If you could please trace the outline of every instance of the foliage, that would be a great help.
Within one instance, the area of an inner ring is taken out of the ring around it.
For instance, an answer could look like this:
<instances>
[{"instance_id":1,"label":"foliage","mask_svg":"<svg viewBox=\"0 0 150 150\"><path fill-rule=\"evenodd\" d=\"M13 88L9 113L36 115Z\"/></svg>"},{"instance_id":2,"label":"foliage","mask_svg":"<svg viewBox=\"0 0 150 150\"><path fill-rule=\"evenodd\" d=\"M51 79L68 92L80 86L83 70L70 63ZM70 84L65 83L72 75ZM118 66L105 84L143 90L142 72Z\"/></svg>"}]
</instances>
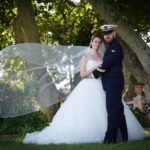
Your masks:
<instances>
[{"instance_id":1,"label":"foliage","mask_svg":"<svg viewBox=\"0 0 150 150\"><path fill-rule=\"evenodd\" d=\"M14 1L6 0L5 1L1 1L0 4L0 34L1 32L0 37L0 49L1 49L12 44L13 43L14 43L12 28L11 29L12 20L16 15L16 8L14 6Z\"/></svg>"},{"instance_id":2,"label":"foliage","mask_svg":"<svg viewBox=\"0 0 150 150\"><path fill-rule=\"evenodd\" d=\"M100 32L99 27L102 22L98 14L95 13L90 4L89 4L84 1L78 5L76 5L68 0L63 0L60 4L60 0L52 0L50 3L48 0L44 0L38 1L32 1L33 5L39 33L42 42L47 44L51 43L55 43L67 45L68 40L70 44L81 45L88 45L92 34L96 32ZM11 109L7 110L8 113L13 112L17 114L16 110L21 111L31 105L32 107L32 99L34 99L39 83L38 84L38 79L32 78L32 74L21 75L25 72L21 72L26 68L26 62L21 61L20 59L15 57L16 58L2 59L0 62L0 70L3 74L3 76L0 84L0 88L4 90L0 91L5 93L0 96L1 104L2 109L7 107L11 101ZM1 3L0 6L2 12L5 16L4 19L2 15L0 15L1 19L2 18L0 26L2 30L6 32L2 37L3 40L6 39L10 41L2 42L0 43L0 47L4 47L14 42L13 35L13 27L12 25L16 18L16 15L18 15L18 11L15 2L17 1L10 1L6 0ZM57 74L53 74L54 77Z\"/></svg>"},{"instance_id":3,"label":"foliage","mask_svg":"<svg viewBox=\"0 0 150 150\"><path fill-rule=\"evenodd\" d=\"M0 82L0 90L1 88L0 95L0 102L1 112L9 116L16 116L19 114L25 114L25 112L31 112L36 110L37 108L37 106L35 106L36 99L38 90L39 90L39 78L31 72L30 73L25 72L25 62L21 59L17 57L13 58L5 58L0 60L2 75Z\"/></svg>"},{"instance_id":4,"label":"foliage","mask_svg":"<svg viewBox=\"0 0 150 150\"><path fill-rule=\"evenodd\" d=\"M114 18L116 21L121 20L126 23L127 23L135 29L140 33L147 34L150 28L150 14L149 16L150 10L150 1L148 0L115 0L101 0L104 4L105 6L106 4L109 5L111 9L112 8L115 13L115 18Z\"/></svg>"},{"instance_id":5,"label":"foliage","mask_svg":"<svg viewBox=\"0 0 150 150\"><path fill-rule=\"evenodd\" d=\"M91 5L84 0L82 0L79 4L75 4L69 0L33 0L32 3L33 3L34 11L38 27L38 31L42 42L45 43L58 43L66 46L68 40L70 44L79 45L87 45L90 40L91 35L96 32L100 33L99 26L105 22L99 17L99 15L95 13ZM121 20L127 23L140 33L146 35L150 28L150 14L149 16L150 8L150 1L146 0L137 0L136 2L133 0L100 0L105 4L109 5L115 12L115 21ZM0 48L3 48L14 43L12 24L17 14L17 9L15 5L15 0L13 1L6 0L1 2L0 7L0 30L2 34L0 36Z\"/></svg>"},{"instance_id":6,"label":"foliage","mask_svg":"<svg viewBox=\"0 0 150 150\"><path fill-rule=\"evenodd\" d=\"M87 2L83 1L77 5L76 5L68 0L63 0L60 4L60 0L55 0L57 1L48 2L47 4L45 3L37 3L35 0L34 6L33 4L36 14L36 18L39 32L41 39L42 42L47 43L58 43L62 45L70 44L77 45L89 45L89 42L92 34L96 33L100 33L99 27L103 22L98 14L95 13L91 5Z\"/></svg>"},{"instance_id":7,"label":"foliage","mask_svg":"<svg viewBox=\"0 0 150 150\"><path fill-rule=\"evenodd\" d=\"M32 132L35 131L40 130L44 127L46 126L48 121L45 113L41 111L37 111L39 112L35 112L24 116L21 116L13 118L0 118L0 133L1 135L14 134L24 134L28 132Z\"/></svg>"},{"instance_id":8,"label":"foliage","mask_svg":"<svg viewBox=\"0 0 150 150\"><path fill-rule=\"evenodd\" d=\"M146 113L144 113L137 108L133 109L130 110L134 113L135 116L141 124L143 127L150 127L150 123L147 119L147 116L144 114Z\"/></svg>"},{"instance_id":9,"label":"foliage","mask_svg":"<svg viewBox=\"0 0 150 150\"><path fill-rule=\"evenodd\" d=\"M70 44L79 45L88 45L92 34L97 33L97 32L101 34L99 28L100 24L104 23L103 22L99 15L95 13L91 5L84 0L80 4L76 5L72 2L68 0L55 0L50 1L48 0L37 0L32 1L34 9L34 11L37 23L39 35L42 42L47 44L50 43L58 43L62 45L66 45L68 41ZM1 21L0 24L0 29L2 34L0 38L1 39L0 44L0 48L3 48L14 43L14 40L13 35L14 37L12 25L15 20L16 16L18 12L16 7L15 5L15 1L10 1L6 0L1 3L0 6L1 13L0 17Z\"/></svg>"}]
</instances>

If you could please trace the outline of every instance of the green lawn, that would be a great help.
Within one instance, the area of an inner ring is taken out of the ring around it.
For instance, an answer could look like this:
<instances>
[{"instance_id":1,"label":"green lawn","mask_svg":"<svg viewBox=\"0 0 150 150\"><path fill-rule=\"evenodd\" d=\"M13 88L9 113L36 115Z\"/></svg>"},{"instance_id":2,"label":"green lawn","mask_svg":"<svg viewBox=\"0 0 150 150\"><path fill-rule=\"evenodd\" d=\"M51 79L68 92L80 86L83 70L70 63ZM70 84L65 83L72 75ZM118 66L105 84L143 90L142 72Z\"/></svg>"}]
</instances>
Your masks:
<instances>
[{"instance_id":1,"label":"green lawn","mask_svg":"<svg viewBox=\"0 0 150 150\"><path fill-rule=\"evenodd\" d=\"M21 136L0 136L0 150L149 150L150 148L150 138L148 138L142 141L131 141L126 143L110 144L97 144L99 143L93 144L68 144L70 145L65 144L57 145L52 144L48 145L44 145L26 144L28 145L22 144L22 141L23 137Z\"/></svg>"}]
</instances>

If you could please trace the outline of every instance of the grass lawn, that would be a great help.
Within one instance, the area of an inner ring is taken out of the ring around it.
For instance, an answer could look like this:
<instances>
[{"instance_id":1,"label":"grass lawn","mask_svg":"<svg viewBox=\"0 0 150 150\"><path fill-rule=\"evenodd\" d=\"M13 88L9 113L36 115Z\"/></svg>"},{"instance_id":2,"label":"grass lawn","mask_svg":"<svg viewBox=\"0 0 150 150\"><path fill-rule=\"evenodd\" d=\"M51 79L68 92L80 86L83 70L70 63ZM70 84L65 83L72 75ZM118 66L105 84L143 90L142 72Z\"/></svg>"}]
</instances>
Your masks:
<instances>
[{"instance_id":1,"label":"grass lawn","mask_svg":"<svg viewBox=\"0 0 150 150\"><path fill-rule=\"evenodd\" d=\"M0 136L0 150L149 150L150 148L150 137L142 141L131 141L126 143L110 144L97 144L99 143L93 144L68 144L70 145L64 144L57 145L51 144L47 145L43 145L27 144L28 145L22 144L22 141L23 137L21 136Z\"/></svg>"}]
</instances>

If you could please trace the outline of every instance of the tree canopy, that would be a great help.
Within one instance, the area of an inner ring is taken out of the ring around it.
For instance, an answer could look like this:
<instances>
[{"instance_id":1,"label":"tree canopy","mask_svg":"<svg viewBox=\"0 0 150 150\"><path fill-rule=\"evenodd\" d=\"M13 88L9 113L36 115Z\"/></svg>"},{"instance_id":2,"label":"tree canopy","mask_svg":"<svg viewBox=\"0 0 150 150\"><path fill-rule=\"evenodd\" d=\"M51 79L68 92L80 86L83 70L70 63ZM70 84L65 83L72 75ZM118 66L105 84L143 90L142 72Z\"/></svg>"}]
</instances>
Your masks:
<instances>
[{"instance_id":1,"label":"tree canopy","mask_svg":"<svg viewBox=\"0 0 150 150\"><path fill-rule=\"evenodd\" d=\"M37 23L39 36L42 43L54 43L56 42L60 44L65 45L69 42L70 44L81 45L88 45L90 40L91 35L95 33L100 33L99 28L100 24L104 23L103 22L103 21L97 13L95 13L91 5L87 2L83 1L77 5L76 5L72 2L68 0L62 0L61 2L58 0L53 1L43 0L39 0L37 1L35 0L31 2L34 9L34 13L36 20ZM14 43L14 34L12 29L12 25L13 21L18 13L18 12L15 1L10 1L6 0L1 3L0 6L1 13L0 18L1 22L0 23L0 29L2 34L0 36L1 41L0 48L3 48Z\"/></svg>"},{"instance_id":2,"label":"tree canopy","mask_svg":"<svg viewBox=\"0 0 150 150\"><path fill-rule=\"evenodd\" d=\"M91 35L96 32L100 32L99 27L104 21L100 17L100 15L95 12L90 4L85 1L87 0L81 0L81 3L76 4L71 1L67 0L50 0L52 1L46 0L32 0L32 4L34 8L34 11L38 27L38 31L40 36L41 41L45 43L50 43L59 42L59 44L66 44L68 40L71 44L87 45ZM109 8L114 14L114 20L121 20L131 26L140 33L146 35L150 28L150 0L136 0L138 1L131 0L101 0L105 7L109 6ZM16 0L11 1L5 0L0 3L0 29L1 33L0 38L0 49L14 43L12 28L12 23L16 16L18 11L16 5ZM100 0L93 0L98 1Z\"/></svg>"},{"instance_id":3,"label":"tree canopy","mask_svg":"<svg viewBox=\"0 0 150 150\"><path fill-rule=\"evenodd\" d=\"M105 5L109 6L109 9L116 14L114 15L114 20L118 21L119 20L123 21L124 22L130 26L132 26L132 28L145 35L150 31L150 8L150 1L148 0L114 0L101 0L105 7ZM94 0L97 1L99 0Z\"/></svg>"},{"instance_id":4,"label":"tree canopy","mask_svg":"<svg viewBox=\"0 0 150 150\"><path fill-rule=\"evenodd\" d=\"M15 38L14 23L17 19L18 15L22 16L22 20L24 21L26 28L26 33L30 26L30 32L32 28L29 20L26 20L19 9L21 9L17 4L24 2L23 4L30 2L33 10L32 21L33 17L34 17L37 28L36 33L38 33L38 40L34 40L42 43L49 44L57 43L61 45L73 44L74 45L89 45L90 37L95 33L101 34L99 26L105 23L105 17L103 20L100 13L99 14L93 9L92 5L88 3L92 1L96 3L100 3L113 14L114 22L123 22L126 27L134 31L145 36L150 28L150 17L149 15L150 1L146 0L139 0L135 1L131 0L81 0L81 2L77 4L74 3L70 0L26 0L14 0L10 1L6 0L0 3L0 32L1 30L0 39L0 49L1 49L10 45L17 43ZM135 50L139 52L136 47L131 47L131 45L127 45L127 49L131 49L129 51ZM22 7L24 11L27 15L28 9ZM18 28L22 27L21 21ZM145 73L147 77L150 74ZM145 52L147 56L150 54ZM133 40L129 43L133 43L134 39ZM31 18L29 15L27 19ZM30 37L32 33L27 36ZM134 72L137 72L135 68ZM25 42L24 40L20 42ZM30 42L34 42L34 41L29 41ZM140 73L143 74L143 71ZM149 39L147 36L147 40ZM8 72L7 70L4 71ZM142 50L143 54L143 48ZM126 55L129 56L129 54Z\"/></svg>"}]
</instances>

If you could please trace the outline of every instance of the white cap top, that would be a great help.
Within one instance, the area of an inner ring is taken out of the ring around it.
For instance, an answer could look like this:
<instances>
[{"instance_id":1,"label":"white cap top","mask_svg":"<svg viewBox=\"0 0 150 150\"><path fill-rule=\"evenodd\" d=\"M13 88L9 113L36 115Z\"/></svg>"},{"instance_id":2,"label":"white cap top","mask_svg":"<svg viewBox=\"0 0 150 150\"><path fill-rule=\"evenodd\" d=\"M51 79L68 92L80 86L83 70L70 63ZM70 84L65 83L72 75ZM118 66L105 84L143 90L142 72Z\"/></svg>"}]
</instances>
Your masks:
<instances>
[{"instance_id":1,"label":"white cap top","mask_svg":"<svg viewBox=\"0 0 150 150\"><path fill-rule=\"evenodd\" d=\"M119 26L110 24L106 24L101 26L100 25L100 29L105 32L105 31L108 32L106 31L117 30L115 29Z\"/></svg>"}]
</instances>

